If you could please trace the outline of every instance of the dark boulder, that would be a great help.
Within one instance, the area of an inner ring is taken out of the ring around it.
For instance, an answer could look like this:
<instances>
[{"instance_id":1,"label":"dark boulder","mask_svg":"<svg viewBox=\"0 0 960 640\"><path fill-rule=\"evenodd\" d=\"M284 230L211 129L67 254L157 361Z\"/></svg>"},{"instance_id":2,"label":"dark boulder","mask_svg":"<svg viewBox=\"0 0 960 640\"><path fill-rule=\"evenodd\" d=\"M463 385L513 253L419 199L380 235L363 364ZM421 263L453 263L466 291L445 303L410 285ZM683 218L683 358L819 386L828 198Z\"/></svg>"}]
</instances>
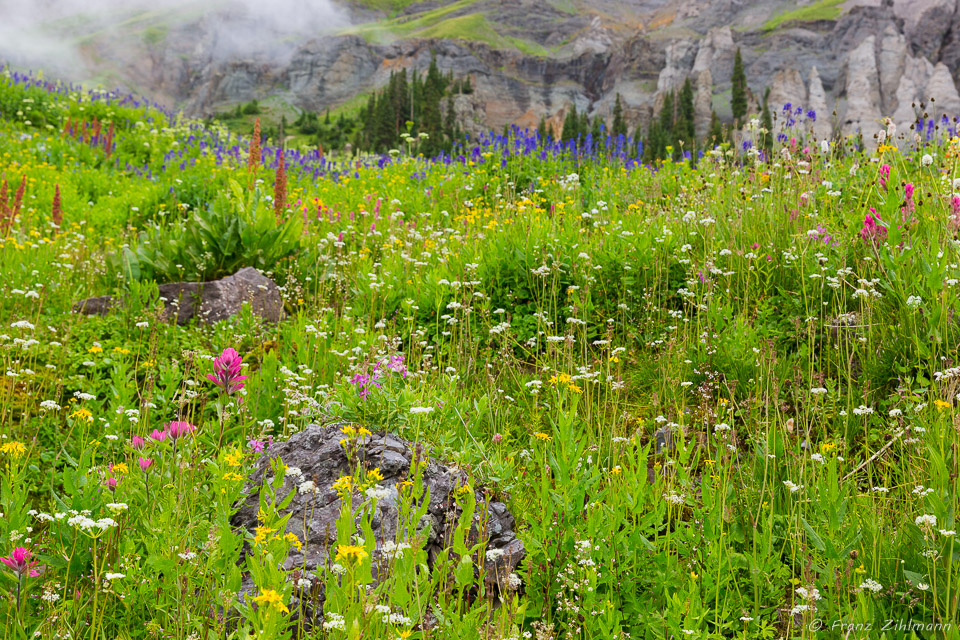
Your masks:
<instances>
[{"instance_id":1,"label":"dark boulder","mask_svg":"<svg viewBox=\"0 0 960 640\"><path fill-rule=\"evenodd\" d=\"M284 316L283 303L277 284L254 268L246 267L234 274L218 280L206 282L176 282L159 285L159 296L164 306L161 316L165 322L175 318L178 325L186 325L195 318L204 323L213 323L230 318L240 312L244 303L249 303L254 314L270 322L277 322ZM89 315L103 315L123 303L112 296L100 296L79 301L74 305L73 312Z\"/></svg>"},{"instance_id":2,"label":"dark boulder","mask_svg":"<svg viewBox=\"0 0 960 640\"><path fill-rule=\"evenodd\" d=\"M378 469L383 478L376 484L379 495L371 526L377 543L373 559L374 578L387 570L390 550L404 541L400 495L401 484L412 478L411 463L414 459L424 460L422 448L384 431L360 437L350 444L353 457L349 458L343 444L346 437L341 430L344 424L328 426L311 425L285 442L272 445L247 480L248 495L232 519L232 525L254 533L259 525L258 517L261 482L272 474L271 459L279 457L288 469L283 486L276 496L277 503L295 493L283 514L291 513L286 532L276 534L294 533L302 542L302 549L292 548L282 566L287 570L306 570L308 579L322 579L336 551L336 525L343 503L333 486L343 475L352 475L355 465ZM414 463L414 469L421 465L425 497L429 494L429 505L417 525L418 532L426 535L425 549L431 567L439 552L450 546L461 512L453 494L469 481L466 472L427 457L426 462ZM467 538L467 545L477 544L482 534L486 539L485 578L489 588L496 592L505 585L525 554L524 544L516 537L514 518L501 501L485 504L482 492L474 487L478 514L471 525ZM356 490L351 500L355 510L366 498ZM308 615L313 619L321 613L316 609ZM253 586L246 579L245 590Z\"/></svg>"}]
</instances>

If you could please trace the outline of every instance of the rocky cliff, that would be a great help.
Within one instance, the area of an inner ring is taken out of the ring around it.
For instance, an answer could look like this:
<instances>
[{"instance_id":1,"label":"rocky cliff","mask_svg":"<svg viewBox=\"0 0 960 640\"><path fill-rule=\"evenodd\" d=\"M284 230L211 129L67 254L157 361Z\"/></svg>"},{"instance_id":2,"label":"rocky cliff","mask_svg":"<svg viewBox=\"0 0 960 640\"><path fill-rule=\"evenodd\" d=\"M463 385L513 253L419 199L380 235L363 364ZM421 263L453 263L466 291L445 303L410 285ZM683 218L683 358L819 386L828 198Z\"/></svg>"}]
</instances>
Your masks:
<instances>
[{"instance_id":1,"label":"rocky cliff","mask_svg":"<svg viewBox=\"0 0 960 640\"><path fill-rule=\"evenodd\" d=\"M258 24L230 15L229 4L174 20L154 15L120 29L78 36L91 67L130 87L172 102L194 115L205 115L240 102L273 97L304 109L319 110L346 104L384 84L392 71L404 68L424 71L434 55L442 71L472 78L475 93L457 98L456 112L466 130L475 132L511 124L534 127L542 115L559 122L572 104L594 116L610 116L616 94L620 94L630 124L642 126L656 113L665 95L690 78L696 87L697 131L704 132L712 110L729 120L730 75L736 50L741 49L754 106L767 88L776 111L786 103L816 111L815 135L876 131L886 115L905 128L921 114L921 102L929 115L960 115L956 81L960 72L960 0L821 0L795 3L776 0L593 0L427 0L423 2L394 2L392 14L358 3L343 6L350 25L318 34L264 32L239 43L229 36L245 29L257 35Z\"/></svg>"}]
</instances>

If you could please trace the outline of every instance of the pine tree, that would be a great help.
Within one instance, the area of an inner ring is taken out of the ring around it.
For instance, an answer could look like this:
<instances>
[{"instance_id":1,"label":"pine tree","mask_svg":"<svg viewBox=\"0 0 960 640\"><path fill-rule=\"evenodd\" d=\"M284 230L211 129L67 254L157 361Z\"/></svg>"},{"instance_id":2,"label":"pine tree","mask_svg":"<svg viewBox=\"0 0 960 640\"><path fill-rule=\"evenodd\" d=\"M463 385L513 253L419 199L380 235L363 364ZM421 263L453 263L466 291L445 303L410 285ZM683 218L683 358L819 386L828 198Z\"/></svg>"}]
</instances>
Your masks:
<instances>
[{"instance_id":1,"label":"pine tree","mask_svg":"<svg viewBox=\"0 0 960 640\"><path fill-rule=\"evenodd\" d=\"M423 98L421 108L421 122L420 131L428 134L427 138L422 141L420 149L425 156L433 156L443 148L443 121L441 109L441 102L444 91L444 79L438 68L435 56L431 61L423 87Z\"/></svg>"},{"instance_id":2,"label":"pine tree","mask_svg":"<svg viewBox=\"0 0 960 640\"><path fill-rule=\"evenodd\" d=\"M604 138L605 124L601 118L597 115L593 120L590 132L594 148L604 143Z\"/></svg>"},{"instance_id":3,"label":"pine tree","mask_svg":"<svg viewBox=\"0 0 960 640\"><path fill-rule=\"evenodd\" d=\"M735 56L733 74L731 79L732 87L731 107L733 116L738 128L747 112L747 85L740 48L738 47Z\"/></svg>"},{"instance_id":4,"label":"pine tree","mask_svg":"<svg viewBox=\"0 0 960 640\"><path fill-rule=\"evenodd\" d=\"M537 128L537 133L540 140L541 144L546 144L548 136L546 117L542 114Z\"/></svg>"},{"instance_id":5,"label":"pine tree","mask_svg":"<svg viewBox=\"0 0 960 640\"><path fill-rule=\"evenodd\" d=\"M561 136L561 140L565 146L567 144L571 141L576 141L579 136L579 119L577 114L576 105L574 104L564 120Z\"/></svg>"},{"instance_id":6,"label":"pine tree","mask_svg":"<svg viewBox=\"0 0 960 640\"><path fill-rule=\"evenodd\" d=\"M659 115L659 124L662 131L670 137L672 137L675 119L674 100L674 92L668 92L665 97L662 109Z\"/></svg>"},{"instance_id":7,"label":"pine tree","mask_svg":"<svg viewBox=\"0 0 960 640\"><path fill-rule=\"evenodd\" d=\"M677 155L685 151L690 153L691 157L695 157L695 119L694 96L691 80L688 76L679 94L677 126L676 125ZM679 142L684 143L681 151Z\"/></svg>"},{"instance_id":8,"label":"pine tree","mask_svg":"<svg viewBox=\"0 0 960 640\"><path fill-rule=\"evenodd\" d=\"M578 130L577 132L582 141L586 136L590 130L591 125L591 121L586 111L582 111L580 115L580 119L578 125Z\"/></svg>"},{"instance_id":9,"label":"pine tree","mask_svg":"<svg viewBox=\"0 0 960 640\"><path fill-rule=\"evenodd\" d=\"M708 142L707 146L711 149L723 143L723 130L719 118L714 110L712 110L708 137Z\"/></svg>"},{"instance_id":10,"label":"pine tree","mask_svg":"<svg viewBox=\"0 0 960 640\"><path fill-rule=\"evenodd\" d=\"M627 127L623 115L623 109L619 92L616 97L613 113L613 121L611 133L615 138L622 135L625 139L627 136Z\"/></svg>"},{"instance_id":11,"label":"pine tree","mask_svg":"<svg viewBox=\"0 0 960 640\"><path fill-rule=\"evenodd\" d=\"M768 106L768 99L771 89L767 87L764 93L762 104L761 117L761 127L767 131L762 135L760 147L766 152L768 159L773 148L773 125L772 116Z\"/></svg>"}]
</instances>

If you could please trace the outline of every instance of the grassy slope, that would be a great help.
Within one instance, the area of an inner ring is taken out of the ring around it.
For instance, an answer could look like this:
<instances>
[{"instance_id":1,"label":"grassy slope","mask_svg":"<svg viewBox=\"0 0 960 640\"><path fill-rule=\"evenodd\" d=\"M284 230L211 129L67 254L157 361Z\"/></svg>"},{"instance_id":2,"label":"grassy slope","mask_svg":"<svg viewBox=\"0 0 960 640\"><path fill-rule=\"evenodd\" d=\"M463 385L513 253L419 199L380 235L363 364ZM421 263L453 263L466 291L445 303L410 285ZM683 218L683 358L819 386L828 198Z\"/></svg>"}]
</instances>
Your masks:
<instances>
[{"instance_id":1,"label":"grassy slope","mask_svg":"<svg viewBox=\"0 0 960 640\"><path fill-rule=\"evenodd\" d=\"M771 31L791 22L807 22L819 20L831 20L837 18L842 12L841 5L844 0L821 0L815 4L784 12L769 19L763 26L763 31Z\"/></svg>"}]
</instances>

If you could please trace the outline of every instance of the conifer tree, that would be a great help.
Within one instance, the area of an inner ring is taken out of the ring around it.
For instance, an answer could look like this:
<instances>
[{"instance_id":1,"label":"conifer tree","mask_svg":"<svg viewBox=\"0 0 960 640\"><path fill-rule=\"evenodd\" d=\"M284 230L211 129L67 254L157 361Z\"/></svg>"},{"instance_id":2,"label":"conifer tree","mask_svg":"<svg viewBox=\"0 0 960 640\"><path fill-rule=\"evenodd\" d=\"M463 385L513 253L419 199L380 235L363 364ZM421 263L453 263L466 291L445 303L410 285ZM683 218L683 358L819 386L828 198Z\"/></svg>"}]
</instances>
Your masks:
<instances>
[{"instance_id":1,"label":"conifer tree","mask_svg":"<svg viewBox=\"0 0 960 640\"><path fill-rule=\"evenodd\" d=\"M578 135L582 141L586 136L590 130L591 125L591 121L586 111L580 112L580 118L577 131Z\"/></svg>"},{"instance_id":2,"label":"conifer tree","mask_svg":"<svg viewBox=\"0 0 960 640\"><path fill-rule=\"evenodd\" d=\"M546 144L548 136L546 117L542 114L538 124L537 133L540 140L541 144Z\"/></svg>"},{"instance_id":3,"label":"conifer tree","mask_svg":"<svg viewBox=\"0 0 960 640\"><path fill-rule=\"evenodd\" d=\"M614 138L622 135L625 139L627 136L627 126L623 114L623 109L619 92L616 97L613 113L613 120L611 133Z\"/></svg>"},{"instance_id":4,"label":"conifer tree","mask_svg":"<svg viewBox=\"0 0 960 640\"><path fill-rule=\"evenodd\" d=\"M574 104L564 120L563 129L561 135L561 141L565 145L571 141L576 141L579 136L579 125L580 121L577 112L576 105Z\"/></svg>"},{"instance_id":5,"label":"conifer tree","mask_svg":"<svg viewBox=\"0 0 960 640\"><path fill-rule=\"evenodd\" d=\"M766 132L762 134L760 147L767 153L767 158L772 151L773 145L773 125L772 116L768 106L768 99L771 89L767 87L764 93L762 104L761 117L761 126Z\"/></svg>"},{"instance_id":6,"label":"conifer tree","mask_svg":"<svg viewBox=\"0 0 960 640\"><path fill-rule=\"evenodd\" d=\"M732 85L732 89L731 106L733 117L738 128L747 112L747 85L740 48L738 47L735 56L733 74L731 79Z\"/></svg>"},{"instance_id":7,"label":"conifer tree","mask_svg":"<svg viewBox=\"0 0 960 640\"><path fill-rule=\"evenodd\" d=\"M592 143L595 148L603 143L604 143L604 136L605 124L601 117L597 116L593 119L590 131L592 139Z\"/></svg>"},{"instance_id":8,"label":"conifer tree","mask_svg":"<svg viewBox=\"0 0 960 640\"><path fill-rule=\"evenodd\" d=\"M683 151L690 153L692 158L695 154L695 119L694 96L691 80L688 76L679 94L677 113L677 123L675 135L677 143L676 153L678 158ZM682 141L682 151L679 145Z\"/></svg>"},{"instance_id":9,"label":"conifer tree","mask_svg":"<svg viewBox=\"0 0 960 640\"><path fill-rule=\"evenodd\" d=\"M723 143L723 138L724 138L722 126L715 110L712 110L708 137L708 142L707 146L711 149Z\"/></svg>"}]
</instances>

